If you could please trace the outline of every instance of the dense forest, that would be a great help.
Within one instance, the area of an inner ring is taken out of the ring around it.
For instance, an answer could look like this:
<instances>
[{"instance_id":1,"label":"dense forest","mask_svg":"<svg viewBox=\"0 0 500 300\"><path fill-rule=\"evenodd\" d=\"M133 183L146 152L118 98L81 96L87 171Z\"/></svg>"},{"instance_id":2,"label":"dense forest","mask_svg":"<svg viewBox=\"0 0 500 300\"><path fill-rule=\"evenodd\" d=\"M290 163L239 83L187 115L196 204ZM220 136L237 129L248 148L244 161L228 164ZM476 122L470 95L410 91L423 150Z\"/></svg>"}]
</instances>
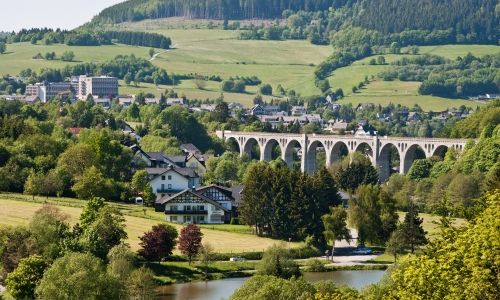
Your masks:
<instances>
[{"instance_id":1,"label":"dense forest","mask_svg":"<svg viewBox=\"0 0 500 300\"><path fill-rule=\"evenodd\" d=\"M160 18L178 16L182 16L190 18L209 19L229 19L280 18L283 11L288 9L296 11L301 10L313 11L326 10L334 3L345 4L348 0L338 0L334 1L328 0L248 0L241 1L221 0L131 0L113 6L102 11L95 19L95 21L102 21L106 23L116 22L135 21L152 18Z\"/></svg>"},{"instance_id":2,"label":"dense forest","mask_svg":"<svg viewBox=\"0 0 500 300\"><path fill-rule=\"evenodd\" d=\"M338 30L342 27L350 25L375 30L384 34L397 33L408 30L450 30L458 42L472 40L493 43L498 42L498 12L500 8L497 0L438 0L420 1L416 6L414 0L397 1L393 0L273 0L243 0L239 1L223 0L131 0L107 8L94 18L93 23L115 23L178 16L196 19L286 19L293 13L300 12L299 17L310 21L299 25L316 25L323 28L318 28L318 32L325 30L328 34L333 30ZM292 27L300 24L294 23Z\"/></svg>"}]
</instances>

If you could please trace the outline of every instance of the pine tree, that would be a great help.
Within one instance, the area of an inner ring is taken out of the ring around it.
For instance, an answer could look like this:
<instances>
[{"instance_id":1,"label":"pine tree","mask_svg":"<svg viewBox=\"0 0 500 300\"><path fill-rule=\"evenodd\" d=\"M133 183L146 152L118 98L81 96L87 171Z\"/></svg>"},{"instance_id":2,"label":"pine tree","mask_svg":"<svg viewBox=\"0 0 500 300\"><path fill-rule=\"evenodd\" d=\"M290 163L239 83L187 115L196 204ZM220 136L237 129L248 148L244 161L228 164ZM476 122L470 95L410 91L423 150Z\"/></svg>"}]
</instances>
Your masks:
<instances>
[{"instance_id":1,"label":"pine tree","mask_svg":"<svg viewBox=\"0 0 500 300\"><path fill-rule=\"evenodd\" d=\"M423 219L418 217L418 212L414 206L410 204L409 211L406 213L404 221L401 228L404 238L406 244L410 249L413 254L416 247L421 245L425 245L427 242L426 233L422 227Z\"/></svg>"}]
</instances>

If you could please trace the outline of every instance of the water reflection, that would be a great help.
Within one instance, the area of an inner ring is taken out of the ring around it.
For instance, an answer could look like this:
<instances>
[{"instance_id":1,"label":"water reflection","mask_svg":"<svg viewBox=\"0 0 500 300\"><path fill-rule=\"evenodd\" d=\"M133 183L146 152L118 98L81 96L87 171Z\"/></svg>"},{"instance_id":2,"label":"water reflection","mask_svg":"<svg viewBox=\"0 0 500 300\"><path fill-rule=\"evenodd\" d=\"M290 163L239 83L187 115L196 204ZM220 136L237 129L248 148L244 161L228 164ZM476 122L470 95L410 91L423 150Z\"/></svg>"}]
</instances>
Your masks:
<instances>
[{"instance_id":1,"label":"water reflection","mask_svg":"<svg viewBox=\"0 0 500 300\"><path fill-rule=\"evenodd\" d=\"M159 299L164 300L217 300L228 299L234 292L238 288L249 278L230 278L230 279L202 282L196 282L170 285L162 287L160 291ZM380 281L385 271L373 270L359 270L357 271L341 271L329 272L305 273L304 277L307 281L312 282L323 280L332 280L338 285L346 285L357 289L361 289L366 286Z\"/></svg>"}]
</instances>

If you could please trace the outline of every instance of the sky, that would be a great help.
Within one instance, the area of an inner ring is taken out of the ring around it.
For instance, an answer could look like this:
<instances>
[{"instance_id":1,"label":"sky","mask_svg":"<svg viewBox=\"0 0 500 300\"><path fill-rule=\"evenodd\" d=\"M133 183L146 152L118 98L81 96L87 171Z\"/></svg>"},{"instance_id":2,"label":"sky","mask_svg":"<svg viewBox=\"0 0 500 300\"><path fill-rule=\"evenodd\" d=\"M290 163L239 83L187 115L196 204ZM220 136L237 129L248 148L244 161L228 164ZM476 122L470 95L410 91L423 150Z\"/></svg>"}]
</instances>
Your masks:
<instances>
[{"instance_id":1,"label":"sky","mask_svg":"<svg viewBox=\"0 0 500 300\"><path fill-rule=\"evenodd\" d=\"M125 1L123 0L0 0L1 13L0 14L0 31L17 31L23 28L43 27L67 29L72 29L81 25L88 21L105 8L117 3Z\"/></svg>"}]
</instances>

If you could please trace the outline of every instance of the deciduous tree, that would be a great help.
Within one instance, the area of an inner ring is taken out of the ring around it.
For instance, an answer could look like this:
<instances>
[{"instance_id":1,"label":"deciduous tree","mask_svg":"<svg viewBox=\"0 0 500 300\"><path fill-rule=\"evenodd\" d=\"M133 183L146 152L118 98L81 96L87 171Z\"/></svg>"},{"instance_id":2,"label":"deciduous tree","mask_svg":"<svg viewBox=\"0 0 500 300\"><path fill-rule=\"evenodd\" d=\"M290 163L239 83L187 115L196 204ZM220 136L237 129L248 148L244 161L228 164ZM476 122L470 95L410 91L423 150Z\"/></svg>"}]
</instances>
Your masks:
<instances>
[{"instance_id":1,"label":"deciduous tree","mask_svg":"<svg viewBox=\"0 0 500 300\"><path fill-rule=\"evenodd\" d=\"M22 259L17 267L13 272L9 273L6 279L6 285L9 292L15 299L34 299L36 287L42 279L44 272L48 265L42 257L38 255L32 255L32 256Z\"/></svg>"},{"instance_id":2,"label":"deciduous tree","mask_svg":"<svg viewBox=\"0 0 500 300\"><path fill-rule=\"evenodd\" d=\"M201 246L201 242L203 234L201 232L200 227L194 224L190 224L182 228L179 238L178 243L178 247L181 252L188 257L189 263L191 265L192 258L196 256L199 252Z\"/></svg>"},{"instance_id":3,"label":"deciduous tree","mask_svg":"<svg viewBox=\"0 0 500 300\"><path fill-rule=\"evenodd\" d=\"M160 262L162 259L172 255L172 252L175 247L176 243L176 239L178 235L177 230L173 227L169 225L163 224L160 224L153 226L151 230L145 233L140 239L141 240L140 244L141 248L138 253L144 258L149 261L156 261Z\"/></svg>"}]
</instances>

